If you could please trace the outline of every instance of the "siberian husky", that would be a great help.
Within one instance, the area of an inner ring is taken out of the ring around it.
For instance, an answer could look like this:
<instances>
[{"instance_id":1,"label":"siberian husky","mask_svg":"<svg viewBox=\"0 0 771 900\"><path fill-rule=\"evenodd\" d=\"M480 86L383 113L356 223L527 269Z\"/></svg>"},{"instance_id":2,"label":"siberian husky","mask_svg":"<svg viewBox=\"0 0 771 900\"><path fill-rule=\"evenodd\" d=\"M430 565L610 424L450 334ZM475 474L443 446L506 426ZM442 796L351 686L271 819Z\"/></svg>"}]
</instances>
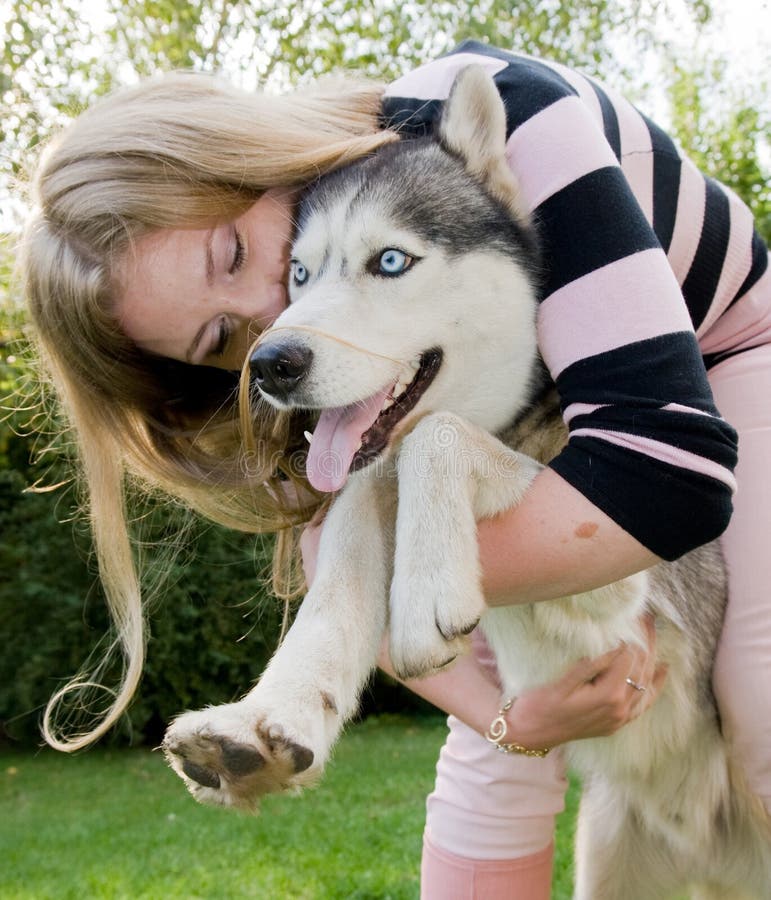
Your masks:
<instances>
[{"instance_id":1,"label":"siberian husky","mask_svg":"<svg viewBox=\"0 0 771 900\"><path fill-rule=\"evenodd\" d=\"M389 629L391 659L399 676L411 677L439 669L464 649L478 620L495 654L506 697L556 678L576 659L598 655L624 641L642 641L640 615L647 609L657 616L657 652L669 671L662 694L648 712L611 737L580 741L566 747L568 761L583 777L576 855L576 897L585 900L662 898L693 883L704 897L770 896L771 862L766 817L741 784L721 734L710 685L711 666L727 590L719 550L714 545L587 595L483 611L474 523L517 504L541 465L559 450L566 437L536 348L534 279L535 239L504 157L506 115L493 83L480 68L470 67L458 76L434 137L400 142L319 181L301 203L290 278L291 304L261 340L251 359L255 381L266 398L280 408L321 410L306 461L310 481L323 490L338 491L323 528L316 577L292 627L257 685L239 702L182 715L171 725L163 745L168 758L197 800L254 809L262 793L300 787L316 780L376 661L382 634Z\"/></svg>"}]
</instances>

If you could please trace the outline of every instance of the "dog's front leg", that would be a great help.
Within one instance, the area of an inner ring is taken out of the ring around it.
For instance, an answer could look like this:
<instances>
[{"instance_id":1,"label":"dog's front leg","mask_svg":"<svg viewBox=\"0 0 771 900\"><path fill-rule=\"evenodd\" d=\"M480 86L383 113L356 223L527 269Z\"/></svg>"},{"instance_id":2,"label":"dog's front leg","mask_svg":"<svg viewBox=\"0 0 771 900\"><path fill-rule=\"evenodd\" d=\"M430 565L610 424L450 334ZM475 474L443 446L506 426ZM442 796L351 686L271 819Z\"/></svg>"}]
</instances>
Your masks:
<instances>
[{"instance_id":1,"label":"dog's front leg","mask_svg":"<svg viewBox=\"0 0 771 900\"><path fill-rule=\"evenodd\" d=\"M532 459L510 449L487 432L450 413L438 413L423 418L403 440L397 460L399 489L394 570L391 592L390 652L394 669L401 678L415 677L446 665L465 648L467 637L484 611L476 531L476 520L501 512L519 502L541 466Z\"/></svg>"},{"instance_id":2,"label":"dog's front leg","mask_svg":"<svg viewBox=\"0 0 771 900\"><path fill-rule=\"evenodd\" d=\"M346 719L354 713L362 687L375 663L386 620L386 568L392 550L384 545L392 529L395 492L388 490L388 484L364 472L354 477L333 504L323 528L315 580L282 644L274 655L257 685L238 702L181 715L170 727L162 745L169 762L201 802L255 809L261 794L305 786L318 778ZM391 516L391 528L383 521Z\"/></svg>"}]
</instances>

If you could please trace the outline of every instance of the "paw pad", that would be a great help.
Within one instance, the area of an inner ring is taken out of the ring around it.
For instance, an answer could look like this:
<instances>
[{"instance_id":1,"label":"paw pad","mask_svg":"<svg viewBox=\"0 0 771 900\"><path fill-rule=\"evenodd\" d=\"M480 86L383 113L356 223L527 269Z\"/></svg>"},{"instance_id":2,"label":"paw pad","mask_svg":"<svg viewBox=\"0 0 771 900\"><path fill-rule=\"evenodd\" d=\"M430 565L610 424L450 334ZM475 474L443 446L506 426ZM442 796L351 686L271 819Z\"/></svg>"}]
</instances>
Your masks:
<instances>
[{"instance_id":1,"label":"paw pad","mask_svg":"<svg viewBox=\"0 0 771 900\"><path fill-rule=\"evenodd\" d=\"M234 740L203 729L184 734L173 726L163 742L163 750L171 766L183 777L194 796L203 802L255 809L261 795L285 789L298 783L293 780L312 766L315 756L309 748L285 737L280 730L255 728L257 746Z\"/></svg>"}]
</instances>

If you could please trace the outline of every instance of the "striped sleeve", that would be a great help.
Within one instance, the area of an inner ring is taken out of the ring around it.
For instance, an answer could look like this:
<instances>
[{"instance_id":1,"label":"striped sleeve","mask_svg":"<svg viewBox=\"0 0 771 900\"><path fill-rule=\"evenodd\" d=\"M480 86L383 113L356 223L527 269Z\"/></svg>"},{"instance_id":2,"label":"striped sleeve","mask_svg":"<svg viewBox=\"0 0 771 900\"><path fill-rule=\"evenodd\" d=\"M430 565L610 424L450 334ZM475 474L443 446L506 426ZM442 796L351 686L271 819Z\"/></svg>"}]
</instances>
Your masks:
<instances>
[{"instance_id":1,"label":"striped sleeve","mask_svg":"<svg viewBox=\"0 0 771 900\"><path fill-rule=\"evenodd\" d=\"M550 465L564 478L644 545L663 558L673 559L721 534L731 517L737 435L715 409L694 327L710 320L718 306L732 303L719 293L731 281L724 276L733 244L725 209L732 202L720 186L705 181L681 156L667 136L620 98L565 67L514 56L480 44L466 43L454 54L431 65L445 82L436 85L431 71L412 73L386 102L385 111L399 109L413 122L426 112L425 129L439 111L423 106L429 94L434 105L447 95L456 71L471 61L481 61L493 75L506 106L508 129L507 157L539 230L545 271L538 321L540 351L558 388L570 436L567 447ZM694 221L708 224L690 234L683 211L703 210ZM403 97L420 82L424 85L411 104Z\"/></svg>"}]
</instances>

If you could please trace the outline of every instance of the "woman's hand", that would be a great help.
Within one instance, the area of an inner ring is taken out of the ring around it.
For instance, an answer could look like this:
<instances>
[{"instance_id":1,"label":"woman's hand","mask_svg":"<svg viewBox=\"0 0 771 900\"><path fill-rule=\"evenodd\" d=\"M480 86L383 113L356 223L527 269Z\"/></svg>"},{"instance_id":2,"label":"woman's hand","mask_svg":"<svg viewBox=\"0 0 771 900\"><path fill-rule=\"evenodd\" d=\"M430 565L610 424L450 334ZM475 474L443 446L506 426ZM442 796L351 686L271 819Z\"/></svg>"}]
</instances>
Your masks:
<instances>
[{"instance_id":1,"label":"woman's hand","mask_svg":"<svg viewBox=\"0 0 771 900\"><path fill-rule=\"evenodd\" d=\"M528 748L548 748L573 740L610 735L642 714L655 700L666 677L666 665L655 666L655 625L652 617L646 616L644 620L647 640L647 651L639 646L624 645L593 660L581 660L556 682L526 692L519 696L506 716L509 738ZM627 678L645 690L639 690L627 682Z\"/></svg>"},{"instance_id":2,"label":"woman's hand","mask_svg":"<svg viewBox=\"0 0 771 900\"><path fill-rule=\"evenodd\" d=\"M666 676L666 666L655 667L655 627L651 616L643 620L647 639L647 647L623 645L593 660L583 660L572 667L558 681L523 693L506 714L507 732L504 742L514 742L531 749L551 748L572 740L611 735L643 713L656 700ZM484 736L501 706L501 690L487 645L481 640L475 644L475 653L460 657L446 670L430 677L403 682L407 687L445 712L454 716ZM379 655L379 665L393 677L386 640ZM627 682L627 677L646 690L638 690Z\"/></svg>"}]
</instances>

